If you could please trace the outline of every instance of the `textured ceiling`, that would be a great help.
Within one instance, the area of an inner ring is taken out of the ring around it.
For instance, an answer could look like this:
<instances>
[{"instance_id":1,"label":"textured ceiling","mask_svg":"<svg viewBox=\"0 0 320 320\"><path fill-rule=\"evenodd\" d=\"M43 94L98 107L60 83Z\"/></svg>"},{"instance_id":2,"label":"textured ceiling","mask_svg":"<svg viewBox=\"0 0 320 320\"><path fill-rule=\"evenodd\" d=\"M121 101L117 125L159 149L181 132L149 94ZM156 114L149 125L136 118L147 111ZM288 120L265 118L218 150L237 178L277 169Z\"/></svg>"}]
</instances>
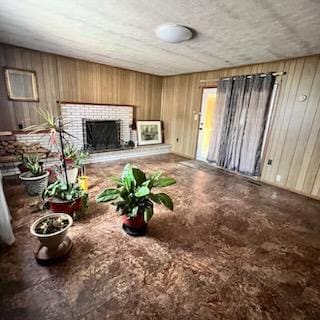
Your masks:
<instances>
[{"instance_id":1,"label":"textured ceiling","mask_svg":"<svg viewBox=\"0 0 320 320\"><path fill-rule=\"evenodd\" d=\"M163 0L17 0L0 0L0 42L6 43L112 65L160 75L168 75L216 69L227 67L320 53L320 0L196 0L192 1L182 0L167 1ZM169 22L190 26L198 32L193 40L177 44L163 43L155 37L154 30L158 25Z\"/></svg>"}]
</instances>

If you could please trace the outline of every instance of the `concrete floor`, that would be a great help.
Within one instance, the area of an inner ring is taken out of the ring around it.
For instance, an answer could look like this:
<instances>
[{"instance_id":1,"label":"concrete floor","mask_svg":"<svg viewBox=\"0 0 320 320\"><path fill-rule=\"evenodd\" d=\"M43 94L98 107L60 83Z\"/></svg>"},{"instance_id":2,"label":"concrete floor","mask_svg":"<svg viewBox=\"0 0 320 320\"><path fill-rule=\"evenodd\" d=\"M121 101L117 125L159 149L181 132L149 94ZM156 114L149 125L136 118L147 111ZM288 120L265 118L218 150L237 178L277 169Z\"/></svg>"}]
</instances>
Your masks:
<instances>
[{"instance_id":1,"label":"concrete floor","mask_svg":"<svg viewBox=\"0 0 320 320\"><path fill-rule=\"evenodd\" d=\"M90 197L90 209L85 218L75 222L69 233L74 245L69 259L53 267L40 267L34 259L33 252L36 242L29 233L30 224L44 212L32 212L37 199L28 197L22 185L14 180L7 182L5 187L14 221L16 244L10 248L1 247L0 252L0 319L21 319L25 320L50 319L243 319L320 319L320 202L266 185L259 186L248 182L245 178L218 170L194 169L181 164L182 158L172 155L135 159L131 162L149 173L161 168L167 175L175 177L178 183L166 189L175 201L175 212L170 212L156 205L156 213L149 225L149 234L144 238L131 238L122 232L121 223L113 208L107 204L95 204L94 197L99 191L112 184L107 178L120 173L125 162L120 162L89 167L88 172L91 180Z\"/></svg>"}]
</instances>

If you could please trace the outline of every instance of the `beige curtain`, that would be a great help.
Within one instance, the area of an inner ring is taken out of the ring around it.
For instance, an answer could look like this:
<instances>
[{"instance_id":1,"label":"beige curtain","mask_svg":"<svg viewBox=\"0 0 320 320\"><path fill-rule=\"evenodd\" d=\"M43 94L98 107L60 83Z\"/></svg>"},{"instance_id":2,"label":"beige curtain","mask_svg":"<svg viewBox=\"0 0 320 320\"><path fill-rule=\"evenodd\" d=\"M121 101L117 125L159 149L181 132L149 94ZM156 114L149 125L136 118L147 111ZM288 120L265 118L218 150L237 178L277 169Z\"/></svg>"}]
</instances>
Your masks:
<instances>
[{"instance_id":1,"label":"beige curtain","mask_svg":"<svg viewBox=\"0 0 320 320\"><path fill-rule=\"evenodd\" d=\"M220 80L218 88L217 112L214 121L214 128L210 142L210 147L208 155L208 161L213 162L224 168L253 176L261 176L261 156L263 137L266 126L272 91L275 78L271 73L264 77L258 75L254 75L249 78L245 76L239 76L231 80Z\"/></svg>"}]
</instances>

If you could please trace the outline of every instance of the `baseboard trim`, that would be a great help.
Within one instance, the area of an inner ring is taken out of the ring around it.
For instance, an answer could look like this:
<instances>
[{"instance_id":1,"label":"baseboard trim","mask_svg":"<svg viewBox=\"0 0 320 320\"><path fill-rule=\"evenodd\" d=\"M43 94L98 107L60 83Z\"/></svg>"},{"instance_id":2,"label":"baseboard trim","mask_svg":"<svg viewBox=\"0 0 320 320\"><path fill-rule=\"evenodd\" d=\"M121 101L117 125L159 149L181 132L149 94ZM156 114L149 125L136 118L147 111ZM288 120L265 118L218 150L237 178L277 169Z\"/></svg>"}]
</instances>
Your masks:
<instances>
[{"instance_id":1,"label":"baseboard trim","mask_svg":"<svg viewBox=\"0 0 320 320\"><path fill-rule=\"evenodd\" d=\"M172 154L183 157L190 160L195 160L195 158L191 156L188 156L184 154L176 152L171 151Z\"/></svg>"},{"instance_id":2,"label":"baseboard trim","mask_svg":"<svg viewBox=\"0 0 320 320\"><path fill-rule=\"evenodd\" d=\"M265 184L267 185L271 185L271 186L275 187L291 192L316 200L320 201L320 196L317 196L300 191L293 188L288 187L284 186L261 179L260 181Z\"/></svg>"}]
</instances>

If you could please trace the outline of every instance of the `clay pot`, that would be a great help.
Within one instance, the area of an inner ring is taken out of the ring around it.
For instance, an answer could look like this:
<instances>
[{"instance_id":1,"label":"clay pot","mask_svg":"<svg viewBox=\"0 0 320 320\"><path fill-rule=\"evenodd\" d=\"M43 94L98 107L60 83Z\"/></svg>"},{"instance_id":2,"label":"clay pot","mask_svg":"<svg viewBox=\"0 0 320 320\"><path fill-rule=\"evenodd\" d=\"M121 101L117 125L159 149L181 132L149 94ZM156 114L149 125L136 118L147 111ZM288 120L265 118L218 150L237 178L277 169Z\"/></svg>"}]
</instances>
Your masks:
<instances>
[{"instance_id":1,"label":"clay pot","mask_svg":"<svg viewBox=\"0 0 320 320\"><path fill-rule=\"evenodd\" d=\"M33 176L32 177L31 172L27 171L19 175L20 180L25 184L27 192L30 196L34 196L41 195L48 184L48 180L49 172L45 171L42 175L38 176Z\"/></svg>"},{"instance_id":2,"label":"clay pot","mask_svg":"<svg viewBox=\"0 0 320 320\"><path fill-rule=\"evenodd\" d=\"M74 164L74 160L71 158L65 158L65 163L67 168L72 168ZM61 162L63 160L62 156L61 158Z\"/></svg>"},{"instance_id":3,"label":"clay pot","mask_svg":"<svg viewBox=\"0 0 320 320\"><path fill-rule=\"evenodd\" d=\"M73 220L70 216L63 213L54 213L52 214L48 214L36 220L32 225L30 229L31 234L38 238L38 239L41 243L41 245L48 248L48 252L52 255L57 251L60 244L65 240L67 233L68 229L72 226ZM51 217L59 217L61 216L64 218L68 219L69 223L66 227L61 230L51 234L40 234L36 232L36 227L44 220Z\"/></svg>"},{"instance_id":4,"label":"clay pot","mask_svg":"<svg viewBox=\"0 0 320 320\"><path fill-rule=\"evenodd\" d=\"M49 205L49 209L54 212L62 212L71 215L75 212L79 212L81 209L82 205L82 201L81 196L80 198L74 199L69 201L52 198L47 200L47 202Z\"/></svg>"},{"instance_id":5,"label":"clay pot","mask_svg":"<svg viewBox=\"0 0 320 320\"><path fill-rule=\"evenodd\" d=\"M143 214L142 213L138 213L136 217L133 217L129 218L125 215L122 215L123 229L126 233L132 236L141 236L146 234L147 228L147 224L144 220Z\"/></svg>"}]
</instances>

